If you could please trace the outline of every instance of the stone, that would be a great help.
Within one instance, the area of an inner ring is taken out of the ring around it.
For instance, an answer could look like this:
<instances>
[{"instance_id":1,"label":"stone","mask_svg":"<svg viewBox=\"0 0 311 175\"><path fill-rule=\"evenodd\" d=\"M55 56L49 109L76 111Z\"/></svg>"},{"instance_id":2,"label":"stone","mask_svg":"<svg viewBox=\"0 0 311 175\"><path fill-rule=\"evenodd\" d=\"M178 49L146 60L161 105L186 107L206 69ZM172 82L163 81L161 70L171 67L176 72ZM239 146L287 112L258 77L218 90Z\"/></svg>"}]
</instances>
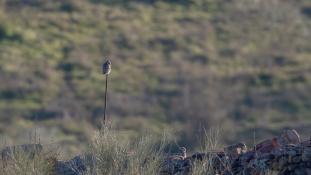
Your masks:
<instances>
[{"instance_id":1,"label":"stone","mask_svg":"<svg viewBox=\"0 0 311 175\"><path fill-rule=\"evenodd\" d=\"M272 138L274 139L267 139L261 142L256 145L255 144L254 150L261 153L267 153L272 151L277 148L279 148L279 144L278 143L277 138Z\"/></svg>"},{"instance_id":2,"label":"stone","mask_svg":"<svg viewBox=\"0 0 311 175\"><path fill-rule=\"evenodd\" d=\"M299 156L294 156L292 160L293 163L299 163L301 161L301 157Z\"/></svg>"},{"instance_id":3,"label":"stone","mask_svg":"<svg viewBox=\"0 0 311 175\"><path fill-rule=\"evenodd\" d=\"M301 146L307 147L311 147L311 139L309 140L307 140L300 143Z\"/></svg>"},{"instance_id":4,"label":"stone","mask_svg":"<svg viewBox=\"0 0 311 175\"><path fill-rule=\"evenodd\" d=\"M288 161L286 157L284 156L283 156L278 159L278 163L279 169L283 169L285 166L286 164L287 166Z\"/></svg>"},{"instance_id":5,"label":"stone","mask_svg":"<svg viewBox=\"0 0 311 175\"><path fill-rule=\"evenodd\" d=\"M273 161L271 165L271 169L274 170L280 170L278 164L278 162L274 161Z\"/></svg>"},{"instance_id":6,"label":"stone","mask_svg":"<svg viewBox=\"0 0 311 175\"><path fill-rule=\"evenodd\" d=\"M301 160L306 162L309 161L311 162L311 148L309 149L307 149L303 150L301 158L303 159Z\"/></svg>"},{"instance_id":7,"label":"stone","mask_svg":"<svg viewBox=\"0 0 311 175\"><path fill-rule=\"evenodd\" d=\"M228 155L234 158L235 158L239 155L243 153L247 152L247 147L243 142L242 144L241 142L236 144L230 145L224 148L224 152Z\"/></svg>"},{"instance_id":8,"label":"stone","mask_svg":"<svg viewBox=\"0 0 311 175\"><path fill-rule=\"evenodd\" d=\"M289 175L294 174L301 175L310 175L311 163L311 146L307 146L310 144L300 144L307 142L296 143L298 144L289 143L283 145L279 144L280 138L277 137L265 140L257 144L253 149L247 150L243 144L239 143L227 146L223 151L199 153L194 154L185 158L184 156L178 155L169 156L163 163L161 170L159 174L164 175L191 175L192 166L198 161L205 161L211 168L211 174L227 175L231 174L240 175L264 175L268 172L275 171L280 175ZM83 170L83 166L79 166L79 163L75 163L77 167L82 167L81 170ZM291 134L291 131L286 132ZM79 174L72 174L75 175L81 175Z\"/></svg>"},{"instance_id":9,"label":"stone","mask_svg":"<svg viewBox=\"0 0 311 175\"><path fill-rule=\"evenodd\" d=\"M286 131L285 129L281 135L281 138L285 144L296 144L300 143L300 136L296 130L292 129L286 129Z\"/></svg>"}]
</instances>

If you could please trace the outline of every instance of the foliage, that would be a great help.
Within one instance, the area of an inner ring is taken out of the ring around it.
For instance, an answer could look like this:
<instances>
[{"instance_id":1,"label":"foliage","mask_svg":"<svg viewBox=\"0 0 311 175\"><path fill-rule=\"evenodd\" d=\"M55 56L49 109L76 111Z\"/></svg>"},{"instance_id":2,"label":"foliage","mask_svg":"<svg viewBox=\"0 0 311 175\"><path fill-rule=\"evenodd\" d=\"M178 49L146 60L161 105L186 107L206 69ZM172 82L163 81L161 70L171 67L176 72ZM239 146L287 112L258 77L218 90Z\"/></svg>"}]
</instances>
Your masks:
<instances>
[{"instance_id":1,"label":"foliage","mask_svg":"<svg viewBox=\"0 0 311 175\"><path fill-rule=\"evenodd\" d=\"M137 132L137 128L124 126L138 126L134 122L138 120L143 123L142 128L154 127L156 131L173 126L189 145L197 145L198 140L194 135L198 133L198 128L217 126L221 127L224 136L222 140L229 142L238 137L242 139L249 136L251 128L262 128L257 134L260 139L263 134L273 134L276 128L310 126L310 84L311 50L309 40L311 33L310 12L310 3L306 0L289 1L247 0L236 1L218 0L178 0L174 1L138 0L132 1L88 0L69 0L59 1L37 0L2 0L0 4L0 118L6 125L1 126L0 131L5 134L17 119L36 120L45 125L45 121L71 118L71 128L79 128L80 121L88 121L97 127L103 113L104 76L100 74L101 63L108 57L112 60L112 72L109 78L108 111L110 117L116 119L121 130L133 130ZM133 124L121 122L132 120Z\"/></svg>"}]
</instances>

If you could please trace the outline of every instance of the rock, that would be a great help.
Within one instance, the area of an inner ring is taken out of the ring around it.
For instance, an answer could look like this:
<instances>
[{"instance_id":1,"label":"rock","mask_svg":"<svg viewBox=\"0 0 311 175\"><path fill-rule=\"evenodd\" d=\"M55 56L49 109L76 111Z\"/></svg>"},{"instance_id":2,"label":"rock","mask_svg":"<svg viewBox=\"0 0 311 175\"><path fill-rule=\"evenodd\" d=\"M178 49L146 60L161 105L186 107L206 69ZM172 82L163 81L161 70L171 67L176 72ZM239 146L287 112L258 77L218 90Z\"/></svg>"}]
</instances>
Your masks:
<instances>
[{"instance_id":1,"label":"rock","mask_svg":"<svg viewBox=\"0 0 311 175\"><path fill-rule=\"evenodd\" d=\"M267 153L273 151L275 149L280 147L280 144L279 146L277 138L272 138L274 139L267 139L257 144L254 148L254 150L260 153Z\"/></svg>"},{"instance_id":2,"label":"rock","mask_svg":"<svg viewBox=\"0 0 311 175\"><path fill-rule=\"evenodd\" d=\"M90 154L86 154L82 155L76 156L75 157L67 161L62 161L54 159L50 160L53 162L54 166L54 173L58 175L86 175L84 174L92 175L96 175L95 170L96 163L96 159L94 155Z\"/></svg>"},{"instance_id":3,"label":"rock","mask_svg":"<svg viewBox=\"0 0 311 175\"><path fill-rule=\"evenodd\" d=\"M311 147L311 137L310 140L307 140L300 143L300 145L304 146L305 147Z\"/></svg>"},{"instance_id":4,"label":"rock","mask_svg":"<svg viewBox=\"0 0 311 175\"><path fill-rule=\"evenodd\" d=\"M294 157L293 158L293 163L299 163L301 161L301 157L300 156L296 156Z\"/></svg>"},{"instance_id":5,"label":"rock","mask_svg":"<svg viewBox=\"0 0 311 175\"><path fill-rule=\"evenodd\" d=\"M303 150L301 158L302 158L302 161L309 162L311 162L311 148L309 149L305 149Z\"/></svg>"},{"instance_id":6,"label":"rock","mask_svg":"<svg viewBox=\"0 0 311 175\"><path fill-rule=\"evenodd\" d=\"M274 161L273 161L271 165L271 169L274 170L280 170L278 164L278 162Z\"/></svg>"},{"instance_id":7,"label":"rock","mask_svg":"<svg viewBox=\"0 0 311 175\"><path fill-rule=\"evenodd\" d=\"M230 145L224 148L224 152L229 156L233 158L235 158L239 156L241 154L247 152L247 146L243 143L239 143L231 145Z\"/></svg>"},{"instance_id":8,"label":"rock","mask_svg":"<svg viewBox=\"0 0 311 175\"><path fill-rule=\"evenodd\" d=\"M301 9L301 13L310 18L311 18L311 5L307 6L306 6Z\"/></svg>"},{"instance_id":9,"label":"rock","mask_svg":"<svg viewBox=\"0 0 311 175\"><path fill-rule=\"evenodd\" d=\"M278 169L282 169L286 166L284 165L287 165L288 161L286 157L284 156L283 156L279 158L278 161Z\"/></svg>"},{"instance_id":10,"label":"rock","mask_svg":"<svg viewBox=\"0 0 311 175\"><path fill-rule=\"evenodd\" d=\"M292 164L288 166L287 165L287 169L290 171L292 171L296 169L297 165L296 164Z\"/></svg>"},{"instance_id":11,"label":"rock","mask_svg":"<svg viewBox=\"0 0 311 175\"><path fill-rule=\"evenodd\" d=\"M283 145L290 144L296 144L300 143L300 137L297 131L293 129L286 129L288 130L284 130L280 138L281 138Z\"/></svg>"}]
</instances>

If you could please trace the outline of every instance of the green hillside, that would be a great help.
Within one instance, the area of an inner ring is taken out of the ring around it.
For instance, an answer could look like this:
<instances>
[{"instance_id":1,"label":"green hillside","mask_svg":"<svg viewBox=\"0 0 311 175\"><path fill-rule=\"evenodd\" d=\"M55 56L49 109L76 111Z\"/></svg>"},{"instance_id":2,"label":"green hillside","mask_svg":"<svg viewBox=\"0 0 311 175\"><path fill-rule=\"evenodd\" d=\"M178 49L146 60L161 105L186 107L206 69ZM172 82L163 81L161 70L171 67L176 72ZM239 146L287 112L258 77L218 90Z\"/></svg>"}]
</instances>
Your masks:
<instances>
[{"instance_id":1,"label":"green hillside","mask_svg":"<svg viewBox=\"0 0 311 175\"><path fill-rule=\"evenodd\" d=\"M120 131L124 131L125 137L146 131L160 133L166 129L174 129L181 139L180 144L194 146L198 143L197 136L203 133L203 128L220 128L223 143L250 138L256 133L257 140L284 127L294 127L306 136L310 133L311 123L311 4L309 0L275 0L170 0L54 0L1 0L0 11L0 134L10 138L19 138L21 134L36 127L42 128L43 135L56 137L57 142L72 144L88 140L90 131L98 127L103 115L105 78L101 73L101 65L108 57L112 62L112 72L109 78L108 111L109 117Z\"/></svg>"}]
</instances>

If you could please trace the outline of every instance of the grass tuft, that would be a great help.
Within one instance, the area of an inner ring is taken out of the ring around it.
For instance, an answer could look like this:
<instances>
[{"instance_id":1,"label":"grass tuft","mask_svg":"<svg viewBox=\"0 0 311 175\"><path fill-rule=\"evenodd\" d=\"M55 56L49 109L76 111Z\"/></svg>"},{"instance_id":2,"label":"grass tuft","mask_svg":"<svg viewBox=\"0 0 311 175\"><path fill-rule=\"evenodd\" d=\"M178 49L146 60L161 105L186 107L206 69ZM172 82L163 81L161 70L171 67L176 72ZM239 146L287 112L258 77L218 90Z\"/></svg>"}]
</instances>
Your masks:
<instances>
[{"instance_id":1,"label":"grass tuft","mask_svg":"<svg viewBox=\"0 0 311 175\"><path fill-rule=\"evenodd\" d=\"M53 153L41 153L35 154L31 157L26 153L22 151L17 151L8 158L6 159L2 158L0 161L0 166L1 166L0 170L0 174L3 175L52 175L53 173L54 164L56 159L56 155Z\"/></svg>"},{"instance_id":2,"label":"grass tuft","mask_svg":"<svg viewBox=\"0 0 311 175\"><path fill-rule=\"evenodd\" d=\"M164 159L164 148L168 145L168 141L165 136L160 139L155 137L151 135L143 136L132 141L126 142L119 139L116 132L111 129L107 127L104 127L97 133L91 148L91 154L95 156L95 166L90 166L90 173L95 172L98 174L116 175L116 174L139 175L151 175L160 173L161 164Z\"/></svg>"}]
</instances>

